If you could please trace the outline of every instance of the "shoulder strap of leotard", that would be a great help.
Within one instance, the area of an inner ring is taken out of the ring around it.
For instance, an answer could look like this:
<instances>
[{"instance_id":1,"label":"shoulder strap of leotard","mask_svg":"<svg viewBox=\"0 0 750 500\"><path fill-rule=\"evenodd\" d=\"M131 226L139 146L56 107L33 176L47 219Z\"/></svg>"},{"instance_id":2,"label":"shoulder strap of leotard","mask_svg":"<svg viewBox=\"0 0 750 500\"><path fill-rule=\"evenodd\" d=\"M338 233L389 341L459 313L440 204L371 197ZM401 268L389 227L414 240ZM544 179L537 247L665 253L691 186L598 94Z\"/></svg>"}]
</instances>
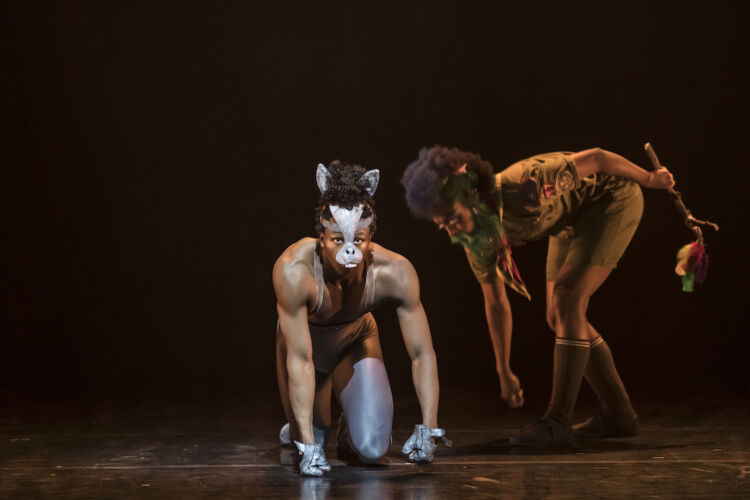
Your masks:
<instances>
[{"instance_id":1,"label":"shoulder strap of leotard","mask_svg":"<svg viewBox=\"0 0 750 500\"><path fill-rule=\"evenodd\" d=\"M374 303L375 289L374 266L374 254L370 261L367 265L365 281L365 289L363 295L363 311L367 311Z\"/></svg>"},{"instance_id":2,"label":"shoulder strap of leotard","mask_svg":"<svg viewBox=\"0 0 750 500\"><path fill-rule=\"evenodd\" d=\"M323 275L323 268L316 247L313 251L314 269L314 273L316 282L317 300L317 304L313 312L314 313L318 311L321 307L323 302L324 297L325 285Z\"/></svg>"}]
</instances>

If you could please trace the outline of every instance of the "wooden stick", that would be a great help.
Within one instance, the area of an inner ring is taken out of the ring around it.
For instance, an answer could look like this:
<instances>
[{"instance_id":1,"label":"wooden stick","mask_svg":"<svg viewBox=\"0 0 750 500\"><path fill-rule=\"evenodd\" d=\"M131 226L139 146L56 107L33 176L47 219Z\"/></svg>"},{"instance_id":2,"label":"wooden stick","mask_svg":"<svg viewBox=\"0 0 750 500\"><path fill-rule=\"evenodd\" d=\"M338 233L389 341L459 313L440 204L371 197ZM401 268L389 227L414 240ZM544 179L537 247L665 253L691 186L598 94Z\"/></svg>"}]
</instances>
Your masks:
<instances>
[{"instance_id":1,"label":"wooden stick","mask_svg":"<svg viewBox=\"0 0 750 500\"><path fill-rule=\"evenodd\" d=\"M693 217L691 213L684 204L681 198L681 193L669 187L668 193L673 200L678 210L682 216L686 225L695 235L699 243L703 244L703 237L700 225L708 225L718 232L719 228L718 225L708 221L699 220ZM644 147L654 170L661 168L661 164L650 142L647 142Z\"/></svg>"}]
</instances>

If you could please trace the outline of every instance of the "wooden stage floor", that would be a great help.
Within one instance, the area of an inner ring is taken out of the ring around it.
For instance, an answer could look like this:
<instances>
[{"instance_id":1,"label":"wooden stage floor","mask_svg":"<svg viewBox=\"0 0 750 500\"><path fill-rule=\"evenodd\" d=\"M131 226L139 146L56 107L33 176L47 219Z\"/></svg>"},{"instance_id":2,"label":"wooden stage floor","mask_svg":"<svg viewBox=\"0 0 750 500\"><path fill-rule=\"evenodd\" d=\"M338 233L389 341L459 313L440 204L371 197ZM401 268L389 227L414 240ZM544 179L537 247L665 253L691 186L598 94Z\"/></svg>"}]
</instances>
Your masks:
<instances>
[{"instance_id":1,"label":"wooden stage floor","mask_svg":"<svg viewBox=\"0 0 750 500\"><path fill-rule=\"evenodd\" d=\"M465 412L441 413L441 423L455 443L451 450L440 446L434 464L421 466L408 463L398 450L415 422L397 412L393 444L388 454L388 466L369 466L338 461L334 446L326 451L334 469L324 478L299 478L293 451L277 446L277 431L282 421L274 409L264 413L245 408L203 410L197 414L187 407L129 410L113 406L71 410L67 406L6 408L0 412L0 499L31 498L250 498L365 499L404 498L411 499L454 498L750 498L750 400L740 398L708 403L694 401L670 405L653 403L640 406L641 434L633 439L579 440L576 449L556 452L531 452L511 447L507 439L523 424L533 419L539 407L512 412L491 404L487 411L467 397Z\"/></svg>"}]
</instances>

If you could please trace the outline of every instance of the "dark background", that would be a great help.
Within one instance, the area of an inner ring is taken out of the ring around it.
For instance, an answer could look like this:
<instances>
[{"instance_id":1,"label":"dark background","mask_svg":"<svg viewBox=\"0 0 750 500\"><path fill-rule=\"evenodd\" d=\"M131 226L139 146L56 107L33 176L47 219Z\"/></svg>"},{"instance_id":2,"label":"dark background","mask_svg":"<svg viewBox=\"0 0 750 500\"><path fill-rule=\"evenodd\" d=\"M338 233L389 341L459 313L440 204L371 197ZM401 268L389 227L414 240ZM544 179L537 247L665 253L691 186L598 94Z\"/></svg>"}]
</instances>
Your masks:
<instances>
[{"instance_id":1,"label":"dark background","mask_svg":"<svg viewBox=\"0 0 750 500\"><path fill-rule=\"evenodd\" d=\"M673 170L686 202L698 217L717 220L721 233L706 232L712 263L707 282L692 294L684 294L673 271L675 251L692 239L664 192L647 192L644 219L619 268L591 301L589 318L609 341L624 379L634 386L677 387L687 395L698 386L731 393L748 392L747 236L748 44L750 4L744 1L516 2L287 3L279 2L17 2L2 2L0 36L2 43L0 157L2 213L1 275L0 394L5 404L46 401L243 401L277 407L273 351L275 304L270 275L275 258L293 241L312 234L316 163L340 159L380 169L377 242L410 258L420 275L423 301L430 320L443 387L495 389L497 383L480 292L461 252L429 223L413 220L407 212L398 178L421 146L439 143L479 152L498 169L534 153L602 146L647 166L643 143L651 140L663 163ZM514 313L513 368L524 383L545 388L529 397L544 401L551 372L552 335L544 323L544 242L514 252L535 301L511 297ZM377 313L389 374L397 397L413 398L409 364L391 306Z\"/></svg>"}]
</instances>

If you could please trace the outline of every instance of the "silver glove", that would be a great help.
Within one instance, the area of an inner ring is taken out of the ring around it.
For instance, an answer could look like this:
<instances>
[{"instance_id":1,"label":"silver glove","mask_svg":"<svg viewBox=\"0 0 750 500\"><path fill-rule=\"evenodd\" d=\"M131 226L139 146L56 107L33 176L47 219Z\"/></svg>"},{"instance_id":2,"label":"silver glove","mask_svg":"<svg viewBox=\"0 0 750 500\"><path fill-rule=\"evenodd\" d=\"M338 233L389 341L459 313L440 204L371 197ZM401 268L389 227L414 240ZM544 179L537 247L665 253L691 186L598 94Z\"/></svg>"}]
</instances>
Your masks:
<instances>
[{"instance_id":1,"label":"silver glove","mask_svg":"<svg viewBox=\"0 0 750 500\"><path fill-rule=\"evenodd\" d=\"M302 476L321 476L332 469L327 461L321 444L304 444L295 440L294 442L298 450L298 454L302 456L299 465L299 469Z\"/></svg>"},{"instance_id":2,"label":"silver glove","mask_svg":"<svg viewBox=\"0 0 750 500\"><path fill-rule=\"evenodd\" d=\"M403 446L402 453L408 455L411 462L428 463L432 461L434 457L434 451L437 446L431 439L433 437L442 438L444 443L449 447L453 444L445 438L445 429L433 428L419 424L416 424L413 433Z\"/></svg>"}]
</instances>

